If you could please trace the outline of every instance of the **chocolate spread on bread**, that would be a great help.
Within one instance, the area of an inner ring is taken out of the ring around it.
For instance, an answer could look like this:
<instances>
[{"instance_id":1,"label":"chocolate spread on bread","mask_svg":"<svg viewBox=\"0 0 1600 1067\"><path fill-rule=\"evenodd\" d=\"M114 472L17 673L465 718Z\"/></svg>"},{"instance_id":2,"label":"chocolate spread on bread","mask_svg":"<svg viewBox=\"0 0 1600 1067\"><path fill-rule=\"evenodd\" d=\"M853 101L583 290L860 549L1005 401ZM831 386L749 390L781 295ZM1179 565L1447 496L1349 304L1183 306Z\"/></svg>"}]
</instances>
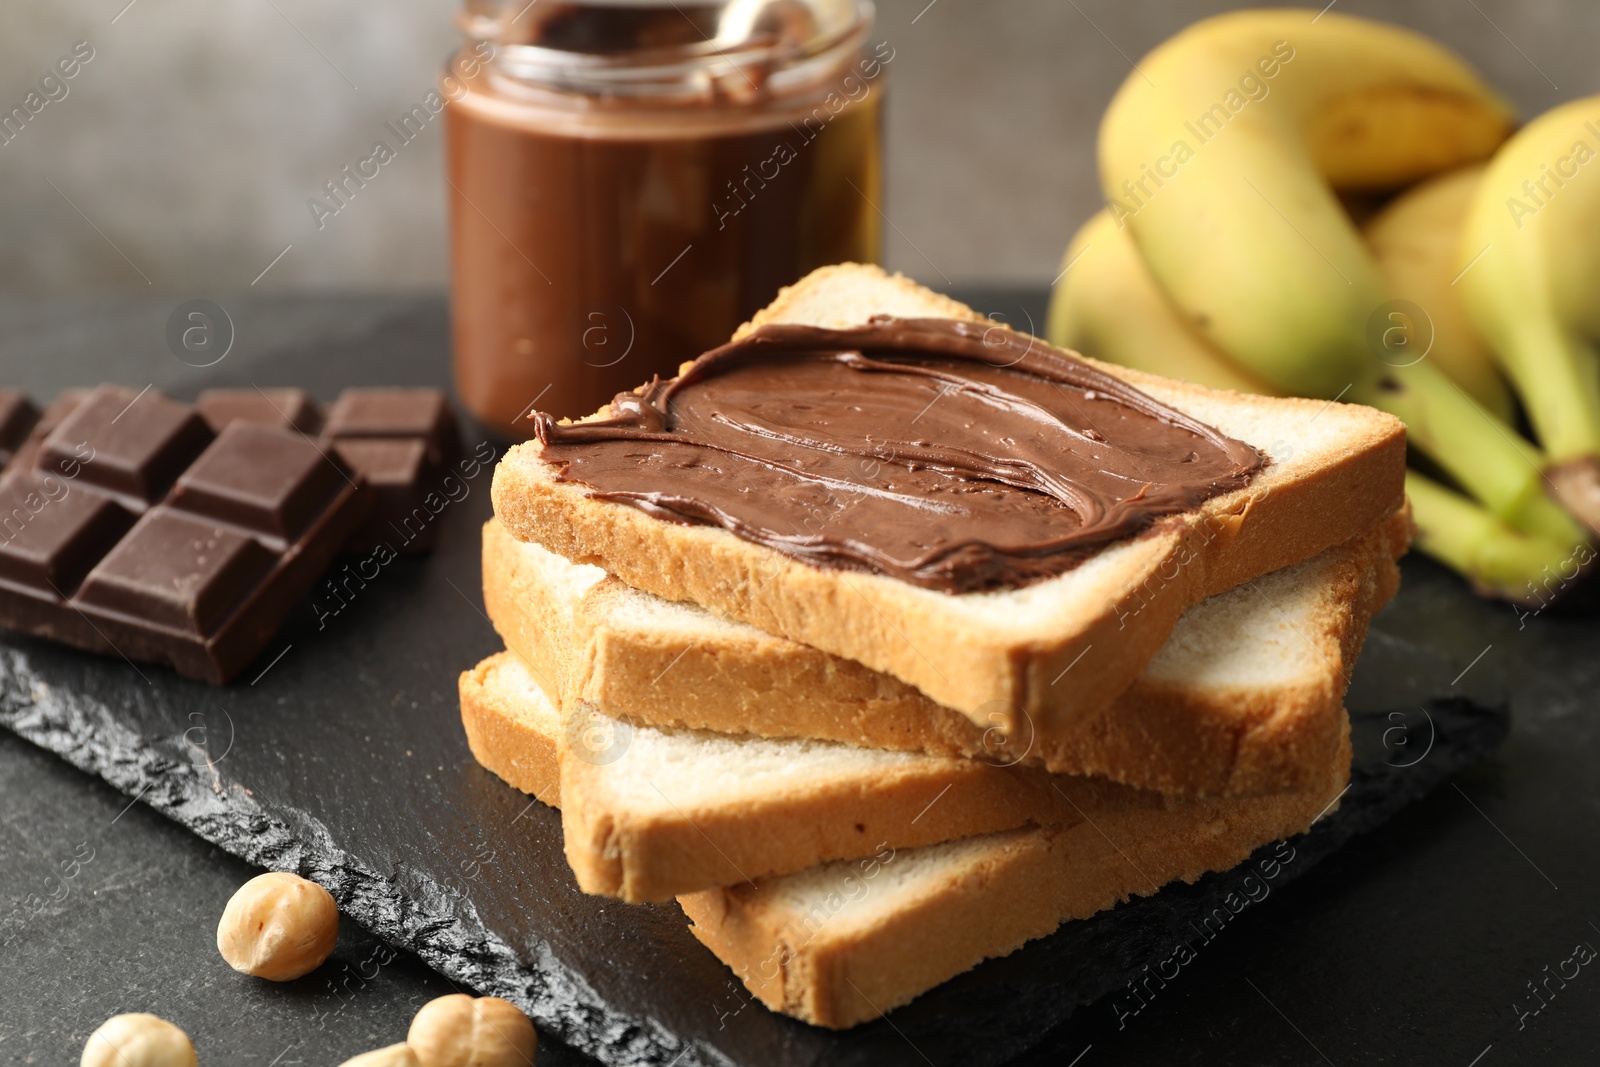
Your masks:
<instances>
[{"instance_id":1,"label":"chocolate spread on bread","mask_svg":"<svg viewBox=\"0 0 1600 1067\"><path fill-rule=\"evenodd\" d=\"M543 413L533 416L544 459L556 466L558 480L584 485L593 499L625 503L669 522L714 525L817 566L872 571L949 594L1021 586L1066 572L1103 547L1138 534L1162 516L1192 509L1211 497L1241 487L1265 462L1261 452L1034 338L987 324L953 320L873 318L866 326L840 330L774 323L699 357L678 376L616 397L606 418L566 425Z\"/></svg>"}]
</instances>

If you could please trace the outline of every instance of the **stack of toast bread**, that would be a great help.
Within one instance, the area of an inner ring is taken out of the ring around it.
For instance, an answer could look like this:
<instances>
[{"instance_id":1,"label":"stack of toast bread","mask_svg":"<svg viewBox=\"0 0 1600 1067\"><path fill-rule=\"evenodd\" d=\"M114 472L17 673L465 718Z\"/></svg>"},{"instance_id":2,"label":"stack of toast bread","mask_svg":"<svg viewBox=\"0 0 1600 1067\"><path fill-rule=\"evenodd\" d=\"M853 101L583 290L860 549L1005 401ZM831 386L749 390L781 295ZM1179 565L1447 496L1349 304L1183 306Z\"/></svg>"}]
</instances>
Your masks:
<instances>
[{"instance_id":1,"label":"stack of toast bread","mask_svg":"<svg viewBox=\"0 0 1600 1067\"><path fill-rule=\"evenodd\" d=\"M1371 617L1393 594L1412 528L1403 495L1404 428L1367 407L1227 393L1085 361L1182 414L1255 448L1263 459L1246 482L1092 550L1059 573L1015 586L950 593L859 566L826 566L711 522L691 522L597 492L550 459L539 439L511 449L494 474L494 518L483 529L484 603L506 648L460 676L461 713L474 756L493 773L561 811L567 859L582 890L634 902L677 900L696 935L770 1008L823 1027L847 1027L883 1014L974 965L1120 902L1239 863L1261 846L1300 832L1336 806L1350 775L1349 723L1341 701ZM970 308L873 267L846 265L819 270L786 290L734 338L782 323L845 330L874 320L952 320L1000 330Z\"/></svg>"}]
</instances>

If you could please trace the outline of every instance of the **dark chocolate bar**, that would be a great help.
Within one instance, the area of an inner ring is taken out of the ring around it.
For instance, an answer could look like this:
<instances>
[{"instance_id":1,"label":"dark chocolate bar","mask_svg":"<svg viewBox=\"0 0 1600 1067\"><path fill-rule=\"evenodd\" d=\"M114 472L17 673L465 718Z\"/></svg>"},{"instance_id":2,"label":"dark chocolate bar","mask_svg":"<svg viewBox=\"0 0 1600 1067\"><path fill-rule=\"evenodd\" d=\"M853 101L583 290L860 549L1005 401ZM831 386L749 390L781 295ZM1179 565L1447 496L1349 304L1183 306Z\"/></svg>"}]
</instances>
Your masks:
<instances>
[{"instance_id":1,"label":"dark chocolate bar","mask_svg":"<svg viewBox=\"0 0 1600 1067\"><path fill-rule=\"evenodd\" d=\"M320 434L321 446L364 475L374 500L367 520L344 548L348 552L365 553L383 544L401 555L427 552L434 544L436 527L422 502L460 456L461 448L456 420L442 391L431 388L353 388L344 390L324 416L308 395L299 389L215 389L202 392L196 405L214 430L236 420Z\"/></svg>"},{"instance_id":2,"label":"dark chocolate bar","mask_svg":"<svg viewBox=\"0 0 1600 1067\"><path fill-rule=\"evenodd\" d=\"M242 420L230 421L216 433L195 409L154 392L103 386L44 413L55 424L41 437L36 426L31 464L14 459L0 480L0 625L135 661L163 662L189 677L221 684L257 657L294 604L309 591L364 518L372 502L359 474L304 434Z\"/></svg>"}]
</instances>

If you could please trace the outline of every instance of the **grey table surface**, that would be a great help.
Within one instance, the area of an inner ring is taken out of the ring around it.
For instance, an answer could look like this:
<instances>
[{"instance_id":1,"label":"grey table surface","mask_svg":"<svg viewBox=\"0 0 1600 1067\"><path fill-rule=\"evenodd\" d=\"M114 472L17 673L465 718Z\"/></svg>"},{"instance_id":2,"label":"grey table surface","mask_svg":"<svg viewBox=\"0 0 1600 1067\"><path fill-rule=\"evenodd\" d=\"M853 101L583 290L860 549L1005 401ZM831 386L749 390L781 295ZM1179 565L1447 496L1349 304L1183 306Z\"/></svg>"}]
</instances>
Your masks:
<instances>
[{"instance_id":1,"label":"grey table surface","mask_svg":"<svg viewBox=\"0 0 1600 1067\"><path fill-rule=\"evenodd\" d=\"M1600 945L1600 775L1595 693L1600 682L1600 629L1584 618L1520 617L1504 606L1463 604L1455 579L1424 562L1413 562L1403 597L1380 617L1376 628L1421 642L1515 694L1513 736L1494 758L1354 843L1259 909L1124 1027L1106 1011L1084 1011L1024 1059L1029 1064L1304 1063L1564 1064L1590 1060L1600 1042L1600 980L1586 968L1558 986L1547 979L1579 942ZM184 1020L207 1064L336 1064L360 1051L402 1039L415 1007L452 989L445 979L347 923L334 959L304 980L275 987L232 974L215 954L214 923L228 897L254 871L142 805L8 733L0 736L0 1063L72 1064L97 1023L120 1011L145 1010ZM63 386L114 380L189 397L209 384L240 384L240 374L271 373L270 385L294 381L294 368L339 352L369 367L393 346L434 348L441 369L448 353L447 318L440 297L215 297L234 320L234 348L220 365L198 370L173 357L165 340L166 320L185 295L54 299L0 298L0 381L48 398ZM959 294L1022 327L1042 322L1043 293ZM547 1040L539 1062L556 1065L592 1062ZM36 914L22 905L31 895L58 897Z\"/></svg>"}]
</instances>

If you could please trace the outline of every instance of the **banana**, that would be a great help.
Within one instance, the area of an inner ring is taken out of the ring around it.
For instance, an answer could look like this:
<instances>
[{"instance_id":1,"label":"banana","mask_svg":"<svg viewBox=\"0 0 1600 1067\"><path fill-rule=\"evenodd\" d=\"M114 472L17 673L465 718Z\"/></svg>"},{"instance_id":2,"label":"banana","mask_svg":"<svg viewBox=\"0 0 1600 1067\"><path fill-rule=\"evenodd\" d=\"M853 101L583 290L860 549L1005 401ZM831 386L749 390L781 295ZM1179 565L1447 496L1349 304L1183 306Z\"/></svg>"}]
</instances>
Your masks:
<instances>
[{"instance_id":1,"label":"banana","mask_svg":"<svg viewBox=\"0 0 1600 1067\"><path fill-rule=\"evenodd\" d=\"M1484 166L1472 165L1431 178L1403 192L1360 228L1391 296L1413 302L1426 316L1432 328L1425 331L1426 355L1483 407L1508 422L1514 417L1513 398L1490 350L1469 318L1458 287L1452 284L1461 269L1456 258L1467 213L1481 184Z\"/></svg>"},{"instance_id":2,"label":"banana","mask_svg":"<svg viewBox=\"0 0 1600 1067\"><path fill-rule=\"evenodd\" d=\"M1549 474L1559 497L1594 530L1600 530L1600 302L1594 298L1600 282L1600 95L1568 103L1538 117L1516 134L1491 161L1470 209L1458 251L1459 286L1476 325L1520 393L1537 436L1553 461Z\"/></svg>"},{"instance_id":3,"label":"banana","mask_svg":"<svg viewBox=\"0 0 1600 1067\"><path fill-rule=\"evenodd\" d=\"M1367 394L1383 373L1366 340L1368 319L1388 297L1373 259L1336 199L1334 188L1396 187L1488 156L1513 128L1513 112L1465 63L1437 44L1408 30L1328 12L1314 21L1304 10L1241 11L1200 21L1145 56L1119 89L1101 123L1098 146L1102 186L1113 214L1131 229L1148 267L1182 314L1242 366L1287 391L1331 397L1352 386Z\"/></svg>"},{"instance_id":4,"label":"banana","mask_svg":"<svg viewBox=\"0 0 1600 1067\"><path fill-rule=\"evenodd\" d=\"M1083 225L1069 244L1049 308L1047 335L1052 344L1136 369L1178 378L1215 388L1254 393L1274 394L1273 387L1234 365L1177 315L1143 262L1127 231L1119 228L1109 212L1102 210Z\"/></svg>"}]
</instances>

